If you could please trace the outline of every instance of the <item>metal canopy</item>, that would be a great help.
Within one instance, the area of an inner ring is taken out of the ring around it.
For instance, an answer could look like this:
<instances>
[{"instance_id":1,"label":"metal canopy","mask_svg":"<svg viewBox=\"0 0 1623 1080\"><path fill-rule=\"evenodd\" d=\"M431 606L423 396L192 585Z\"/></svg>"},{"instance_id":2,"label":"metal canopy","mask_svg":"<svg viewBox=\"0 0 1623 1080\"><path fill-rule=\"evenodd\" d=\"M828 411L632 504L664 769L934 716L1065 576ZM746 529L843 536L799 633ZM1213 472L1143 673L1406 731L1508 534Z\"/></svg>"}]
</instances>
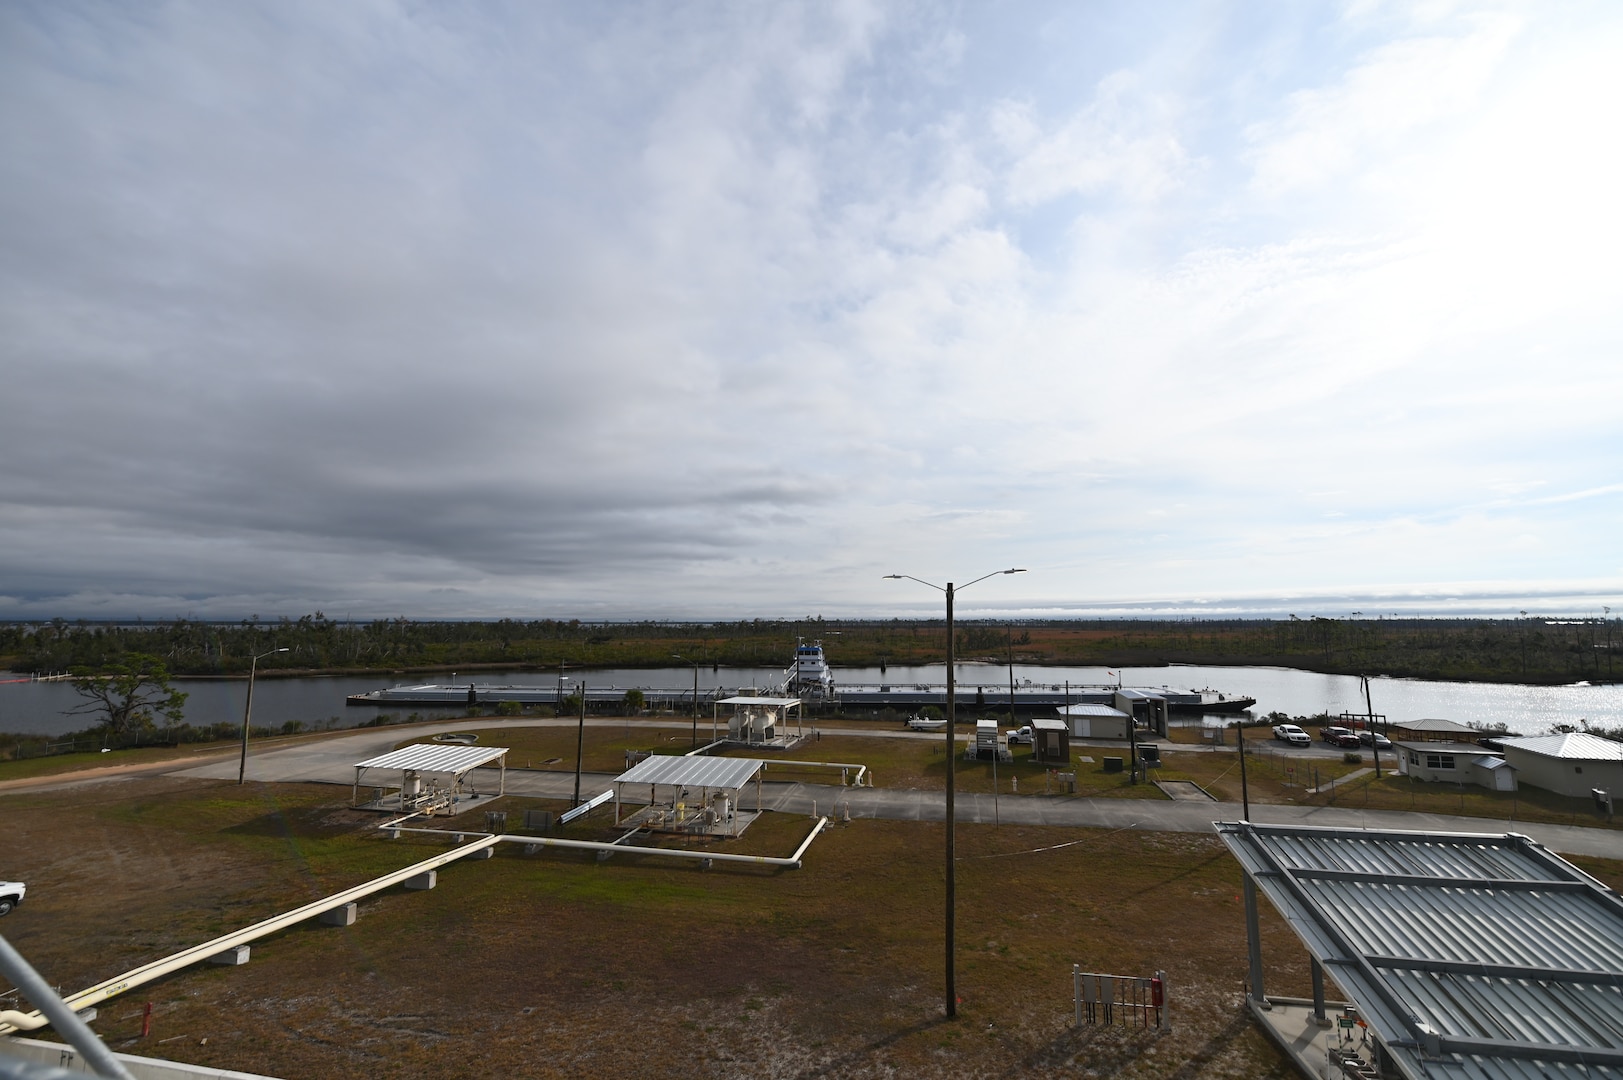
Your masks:
<instances>
[{"instance_id":1,"label":"metal canopy","mask_svg":"<svg viewBox=\"0 0 1623 1080\"><path fill-rule=\"evenodd\" d=\"M1550 1076L1623 1079L1623 902L1596 881L1526 837L1515 834L1435 834L1216 823L1217 831L1254 883L1296 930L1316 962L1330 969L1407 1078L1510 1080ZM1249 926L1255 978L1261 982L1254 926Z\"/></svg>"},{"instance_id":2,"label":"metal canopy","mask_svg":"<svg viewBox=\"0 0 1623 1080\"><path fill-rule=\"evenodd\" d=\"M765 763L760 759L744 758L674 756L653 756L643 760L615 779L615 784L639 784L725 789L738 789L746 785Z\"/></svg>"},{"instance_id":3,"label":"metal canopy","mask_svg":"<svg viewBox=\"0 0 1623 1080\"><path fill-rule=\"evenodd\" d=\"M783 708L800 705L801 699L796 697L734 696L721 699L716 703L722 705L746 705L769 706Z\"/></svg>"},{"instance_id":4,"label":"metal canopy","mask_svg":"<svg viewBox=\"0 0 1623 1080\"><path fill-rule=\"evenodd\" d=\"M508 748L444 744L414 744L356 764L356 770L375 768L416 772L422 774L439 774L457 776L502 757L508 752Z\"/></svg>"}]
</instances>

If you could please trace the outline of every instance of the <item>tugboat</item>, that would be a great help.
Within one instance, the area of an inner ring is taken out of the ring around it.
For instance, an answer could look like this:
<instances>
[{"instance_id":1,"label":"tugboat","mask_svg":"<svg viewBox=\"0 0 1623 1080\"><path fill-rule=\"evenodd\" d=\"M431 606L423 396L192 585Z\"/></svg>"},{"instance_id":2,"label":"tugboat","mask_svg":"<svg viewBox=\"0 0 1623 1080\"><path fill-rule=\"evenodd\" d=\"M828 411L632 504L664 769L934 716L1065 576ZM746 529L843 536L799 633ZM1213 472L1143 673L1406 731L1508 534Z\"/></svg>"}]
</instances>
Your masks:
<instances>
[{"instance_id":1,"label":"tugboat","mask_svg":"<svg viewBox=\"0 0 1623 1080\"><path fill-rule=\"evenodd\" d=\"M831 670L827 664L820 641L808 641L798 638L794 662L786 673L785 692L814 699L832 698L834 694L834 680Z\"/></svg>"}]
</instances>

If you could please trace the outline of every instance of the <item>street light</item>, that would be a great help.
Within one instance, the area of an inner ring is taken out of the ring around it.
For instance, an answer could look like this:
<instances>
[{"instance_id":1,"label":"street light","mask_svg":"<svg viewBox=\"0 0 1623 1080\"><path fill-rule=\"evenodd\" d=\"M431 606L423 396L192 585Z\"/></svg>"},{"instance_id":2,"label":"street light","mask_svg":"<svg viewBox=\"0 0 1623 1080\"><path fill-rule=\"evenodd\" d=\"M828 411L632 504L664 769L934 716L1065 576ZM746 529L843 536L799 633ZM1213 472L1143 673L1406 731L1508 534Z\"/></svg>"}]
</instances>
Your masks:
<instances>
[{"instance_id":1,"label":"street light","mask_svg":"<svg viewBox=\"0 0 1623 1080\"><path fill-rule=\"evenodd\" d=\"M275 649L256 655L252 659L241 737L241 753L239 767L239 786L245 782L245 774L251 714L253 691L258 659L278 653L288 652L289 648L284 647Z\"/></svg>"},{"instance_id":2,"label":"street light","mask_svg":"<svg viewBox=\"0 0 1623 1080\"><path fill-rule=\"evenodd\" d=\"M698 662L689 659L679 654L671 654L672 658L691 664L693 668L693 694L692 717L692 747L697 748L696 726L698 717L698 688L699 666Z\"/></svg>"},{"instance_id":3,"label":"street light","mask_svg":"<svg viewBox=\"0 0 1623 1080\"><path fill-rule=\"evenodd\" d=\"M946 881L945 916L945 981L946 1016L953 1019L956 1015L954 942L955 936L955 705L954 604L955 592L993 576L1026 572L1021 568L1011 568L984 575L956 588L950 581L945 587L905 573L884 575L884 579L911 580L943 592L946 598L947 665L946 772L946 838L945 859Z\"/></svg>"}]
</instances>

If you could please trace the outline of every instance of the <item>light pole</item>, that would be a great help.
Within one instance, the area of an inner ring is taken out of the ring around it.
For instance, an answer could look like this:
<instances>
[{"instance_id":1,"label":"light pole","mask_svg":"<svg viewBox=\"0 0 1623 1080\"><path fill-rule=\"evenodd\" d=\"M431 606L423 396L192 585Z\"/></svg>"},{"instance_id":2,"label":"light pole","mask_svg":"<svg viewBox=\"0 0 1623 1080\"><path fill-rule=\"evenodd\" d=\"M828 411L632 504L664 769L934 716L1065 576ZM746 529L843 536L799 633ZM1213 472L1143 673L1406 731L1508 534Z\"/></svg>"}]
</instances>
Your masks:
<instances>
[{"instance_id":1,"label":"light pole","mask_svg":"<svg viewBox=\"0 0 1623 1080\"><path fill-rule=\"evenodd\" d=\"M698 662L690 660L679 654L671 654L672 658L688 663L693 666L693 692L692 715L692 748L696 748L697 744L696 727L698 716L698 687L699 667Z\"/></svg>"},{"instance_id":2,"label":"light pole","mask_svg":"<svg viewBox=\"0 0 1623 1080\"><path fill-rule=\"evenodd\" d=\"M954 954L955 924L955 694L954 609L955 585L950 582L944 587L911 575L890 573L885 579L908 579L944 592L946 600L946 623L947 637L946 658L947 676L946 759L946 827L945 864L946 880L945 917L945 1008L948 1019L956 1017L955 962ZM993 576L1026 572L1021 568L1012 568L986 574L958 588L965 588Z\"/></svg>"},{"instance_id":3,"label":"light pole","mask_svg":"<svg viewBox=\"0 0 1623 1080\"><path fill-rule=\"evenodd\" d=\"M586 699L587 689L583 680L579 683L580 703L580 711L577 738L577 764L575 772L574 793L572 807L578 807L581 802L580 794L583 752L584 728L584 722L586 715Z\"/></svg>"},{"instance_id":4,"label":"light pole","mask_svg":"<svg viewBox=\"0 0 1623 1080\"><path fill-rule=\"evenodd\" d=\"M253 691L258 659L278 653L289 652L287 647L275 649L256 655L252 659L241 737L241 751L239 767L239 786L245 782L246 759L248 747Z\"/></svg>"}]
</instances>

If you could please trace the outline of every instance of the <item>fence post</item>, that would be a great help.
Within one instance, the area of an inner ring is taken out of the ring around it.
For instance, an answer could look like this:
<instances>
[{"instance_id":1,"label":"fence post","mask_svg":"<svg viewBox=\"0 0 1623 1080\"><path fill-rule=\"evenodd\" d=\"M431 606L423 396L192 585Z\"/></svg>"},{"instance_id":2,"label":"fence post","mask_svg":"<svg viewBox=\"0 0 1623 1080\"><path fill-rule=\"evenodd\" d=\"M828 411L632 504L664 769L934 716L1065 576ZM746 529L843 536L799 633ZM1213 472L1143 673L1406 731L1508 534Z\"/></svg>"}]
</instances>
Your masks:
<instances>
[{"instance_id":1,"label":"fence post","mask_svg":"<svg viewBox=\"0 0 1623 1080\"><path fill-rule=\"evenodd\" d=\"M1073 1000L1075 1012L1074 1026L1080 1027L1082 1023L1082 998L1080 964L1073 964Z\"/></svg>"},{"instance_id":2,"label":"fence post","mask_svg":"<svg viewBox=\"0 0 1623 1080\"><path fill-rule=\"evenodd\" d=\"M1170 1016L1170 998L1167 980L1167 973L1163 970L1159 970L1154 974L1160 988L1160 998L1158 1011L1160 1020L1159 1028L1163 1032L1169 1033L1171 1029Z\"/></svg>"}]
</instances>

